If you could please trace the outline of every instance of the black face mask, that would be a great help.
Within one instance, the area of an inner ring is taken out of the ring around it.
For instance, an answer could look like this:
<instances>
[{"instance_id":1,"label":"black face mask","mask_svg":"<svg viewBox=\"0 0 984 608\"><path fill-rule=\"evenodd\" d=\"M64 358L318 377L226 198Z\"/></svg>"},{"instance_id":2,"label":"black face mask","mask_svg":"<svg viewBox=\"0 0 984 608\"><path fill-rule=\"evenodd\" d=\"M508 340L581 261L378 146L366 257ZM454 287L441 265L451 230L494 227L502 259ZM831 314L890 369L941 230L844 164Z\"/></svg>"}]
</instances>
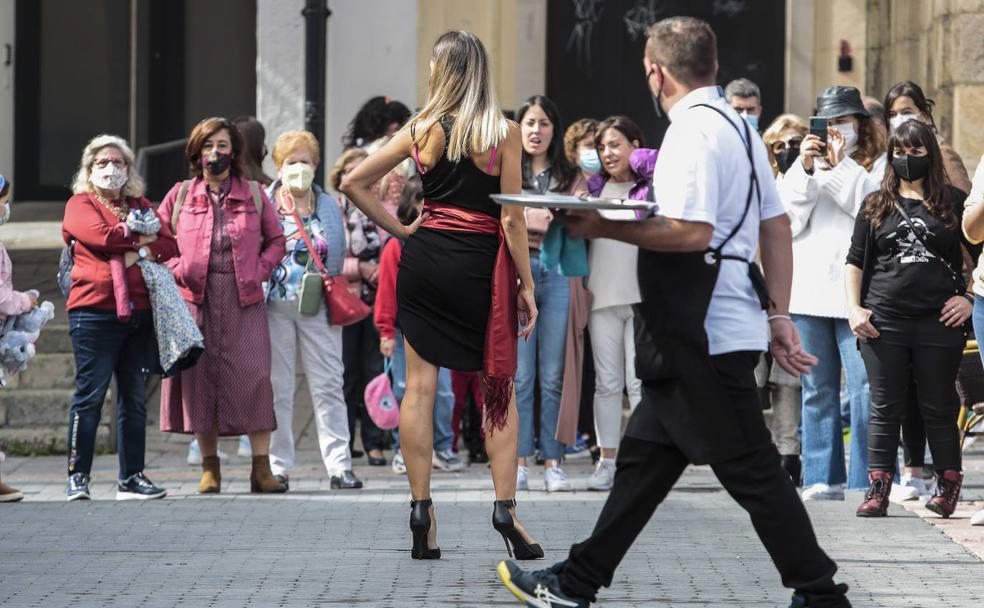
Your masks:
<instances>
[{"instance_id":1,"label":"black face mask","mask_svg":"<svg viewBox=\"0 0 984 608\"><path fill-rule=\"evenodd\" d=\"M920 156L904 155L893 157L892 165L893 169L898 177L903 180L910 182L917 181L924 178L928 175L931 163L929 155Z\"/></svg>"},{"instance_id":2,"label":"black face mask","mask_svg":"<svg viewBox=\"0 0 984 608\"><path fill-rule=\"evenodd\" d=\"M785 174L797 159L800 151L799 148L788 147L775 155L775 159L777 167L780 173Z\"/></svg>"},{"instance_id":3,"label":"black face mask","mask_svg":"<svg viewBox=\"0 0 984 608\"><path fill-rule=\"evenodd\" d=\"M231 166L232 158L231 154L217 153L215 158L208 158L202 157L202 166L212 175L220 175L224 172Z\"/></svg>"}]
</instances>

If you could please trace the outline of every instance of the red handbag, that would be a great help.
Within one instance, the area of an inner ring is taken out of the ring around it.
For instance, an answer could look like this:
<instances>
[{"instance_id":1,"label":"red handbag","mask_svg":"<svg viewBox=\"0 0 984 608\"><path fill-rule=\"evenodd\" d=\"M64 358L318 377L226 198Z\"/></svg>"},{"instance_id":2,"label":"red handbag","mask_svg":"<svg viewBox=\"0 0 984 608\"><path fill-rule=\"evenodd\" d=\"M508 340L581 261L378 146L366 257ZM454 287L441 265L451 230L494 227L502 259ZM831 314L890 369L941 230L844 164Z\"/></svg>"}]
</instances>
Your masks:
<instances>
[{"instance_id":1,"label":"red handbag","mask_svg":"<svg viewBox=\"0 0 984 608\"><path fill-rule=\"evenodd\" d=\"M325 296L330 324L337 326L349 326L357 323L369 316L371 309L357 294L353 293L346 278L342 275L330 276L316 252L307 231L295 209L292 213L309 253L323 280Z\"/></svg>"}]
</instances>

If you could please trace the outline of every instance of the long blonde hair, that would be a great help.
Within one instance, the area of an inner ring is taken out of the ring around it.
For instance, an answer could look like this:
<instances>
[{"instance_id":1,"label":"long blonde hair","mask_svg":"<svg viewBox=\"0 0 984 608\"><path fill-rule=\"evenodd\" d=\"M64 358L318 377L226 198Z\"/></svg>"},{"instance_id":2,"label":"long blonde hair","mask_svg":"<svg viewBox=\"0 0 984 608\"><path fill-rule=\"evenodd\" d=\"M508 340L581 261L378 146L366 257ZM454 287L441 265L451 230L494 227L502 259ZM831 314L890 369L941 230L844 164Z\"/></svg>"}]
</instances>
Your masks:
<instances>
[{"instance_id":1,"label":"long blonde hair","mask_svg":"<svg viewBox=\"0 0 984 608\"><path fill-rule=\"evenodd\" d=\"M111 146L119 150L123 156L125 160L129 177L121 190L122 196L136 198L142 197L145 189L144 181L137 173L134 166L135 158L134 153L123 138L108 134L101 134L90 140L84 149L80 161L79 168L73 179L72 188L73 194L84 194L93 190L89 180L91 169L97 153L103 148Z\"/></svg>"},{"instance_id":2,"label":"long blonde hair","mask_svg":"<svg viewBox=\"0 0 984 608\"><path fill-rule=\"evenodd\" d=\"M467 155L478 154L495 146L506 138L508 131L508 122L502 112L491 77L490 64L484 45L478 37L467 31L448 31L440 36L435 43L432 52L433 69L429 81L427 102L410 123L432 119L439 119L455 111L456 117L447 142L447 157L452 161L457 161Z\"/></svg>"}]
</instances>

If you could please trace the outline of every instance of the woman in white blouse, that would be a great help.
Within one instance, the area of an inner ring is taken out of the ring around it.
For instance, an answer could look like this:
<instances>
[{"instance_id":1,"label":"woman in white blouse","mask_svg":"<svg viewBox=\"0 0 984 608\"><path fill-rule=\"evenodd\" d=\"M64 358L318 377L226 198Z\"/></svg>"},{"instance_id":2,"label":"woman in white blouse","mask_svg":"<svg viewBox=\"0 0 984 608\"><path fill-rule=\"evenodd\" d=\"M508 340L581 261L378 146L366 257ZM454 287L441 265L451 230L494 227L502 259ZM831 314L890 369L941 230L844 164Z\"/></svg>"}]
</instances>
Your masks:
<instances>
[{"instance_id":1,"label":"woman in white blouse","mask_svg":"<svg viewBox=\"0 0 984 608\"><path fill-rule=\"evenodd\" d=\"M866 372L849 325L843 286L843 271L855 219L866 195L878 188L886 168L883 136L865 109L857 88L836 86L823 90L817 98L817 116L828 119L826 144L816 135L807 135L801 144L799 160L787 171L779 186L780 196L792 220L794 267L790 308L805 350L817 356L820 362L811 374L803 376L802 444L804 500L844 500L844 489L867 488L867 423L869 416L869 390ZM850 458L849 471L845 465L840 402L842 371L850 403Z\"/></svg>"}]
</instances>

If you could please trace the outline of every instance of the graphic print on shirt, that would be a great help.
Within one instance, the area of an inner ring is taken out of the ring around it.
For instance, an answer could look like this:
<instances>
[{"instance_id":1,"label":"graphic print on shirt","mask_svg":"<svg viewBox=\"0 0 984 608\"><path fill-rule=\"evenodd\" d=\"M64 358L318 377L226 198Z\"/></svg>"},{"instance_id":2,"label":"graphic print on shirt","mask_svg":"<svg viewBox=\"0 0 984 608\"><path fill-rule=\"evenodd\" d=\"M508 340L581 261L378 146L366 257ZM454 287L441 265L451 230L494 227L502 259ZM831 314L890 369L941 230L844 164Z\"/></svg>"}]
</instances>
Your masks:
<instances>
[{"instance_id":1,"label":"graphic print on shirt","mask_svg":"<svg viewBox=\"0 0 984 608\"><path fill-rule=\"evenodd\" d=\"M895 259L902 264L925 263L935 257L923 244L919 237L920 235L924 241L935 235L927 227L924 221L920 217L912 218L912 226L907 222L901 222L896 231L889 234L887 238L895 241L896 245ZM919 236L912 230L918 230Z\"/></svg>"},{"instance_id":2,"label":"graphic print on shirt","mask_svg":"<svg viewBox=\"0 0 984 608\"><path fill-rule=\"evenodd\" d=\"M289 301L296 300L299 296L298 290L310 258L307 247L295 221L292 215L285 215L280 217L286 241L287 255L273 270L270 281L270 295L273 299ZM317 216L310 216L304 223L317 253L322 261L326 260L328 245L324 230ZM312 270L317 270L312 262Z\"/></svg>"}]
</instances>

